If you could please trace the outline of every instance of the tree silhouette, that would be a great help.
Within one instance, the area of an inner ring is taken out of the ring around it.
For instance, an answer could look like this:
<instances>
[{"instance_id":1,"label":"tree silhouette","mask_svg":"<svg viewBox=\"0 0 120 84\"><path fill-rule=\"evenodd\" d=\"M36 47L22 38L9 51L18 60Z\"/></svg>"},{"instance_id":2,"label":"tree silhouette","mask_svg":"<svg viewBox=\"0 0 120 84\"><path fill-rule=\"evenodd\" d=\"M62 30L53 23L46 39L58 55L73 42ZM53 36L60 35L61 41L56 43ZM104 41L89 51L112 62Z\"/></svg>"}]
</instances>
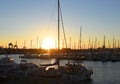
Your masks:
<instances>
[{"instance_id":1,"label":"tree silhouette","mask_svg":"<svg viewBox=\"0 0 120 84\"><path fill-rule=\"evenodd\" d=\"M13 48L13 43L10 42L8 45L9 48Z\"/></svg>"}]
</instances>

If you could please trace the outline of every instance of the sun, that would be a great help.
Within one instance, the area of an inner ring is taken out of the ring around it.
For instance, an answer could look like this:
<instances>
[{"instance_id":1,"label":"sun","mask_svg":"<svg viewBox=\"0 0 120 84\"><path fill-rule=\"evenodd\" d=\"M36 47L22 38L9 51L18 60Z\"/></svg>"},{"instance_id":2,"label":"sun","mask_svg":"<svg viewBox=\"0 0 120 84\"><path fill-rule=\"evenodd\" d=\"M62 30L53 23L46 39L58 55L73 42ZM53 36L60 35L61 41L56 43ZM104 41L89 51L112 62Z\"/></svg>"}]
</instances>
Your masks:
<instances>
[{"instance_id":1,"label":"sun","mask_svg":"<svg viewBox=\"0 0 120 84\"><path fill-rule=\"evenodd\" d=\"M50 49L55 48L55 44L52 38L45 38L44 40L43 38L42 44L43 45L41 45L43 49Z\"/></svg>"}]
</instances>

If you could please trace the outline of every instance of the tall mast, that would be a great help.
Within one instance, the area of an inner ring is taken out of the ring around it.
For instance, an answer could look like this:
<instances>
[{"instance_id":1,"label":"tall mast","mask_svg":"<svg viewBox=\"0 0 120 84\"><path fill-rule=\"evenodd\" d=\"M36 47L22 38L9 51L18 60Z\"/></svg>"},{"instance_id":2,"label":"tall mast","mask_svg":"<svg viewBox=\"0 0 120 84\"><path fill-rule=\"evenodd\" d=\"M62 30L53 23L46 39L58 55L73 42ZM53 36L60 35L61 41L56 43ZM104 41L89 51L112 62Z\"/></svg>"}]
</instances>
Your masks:
<instances>
[{"instance_id":1,"label":"tall mast","mask_svg":"<svg viewBox=\"0 0 120 84\"><path fill-rule=\"evenodd\" d=\"M60 48L60 16L59 18L60 12L60 4L59 0L58 1L58 56L59 58ZM58 63L58 67L59 69L59 65ZM58 61L59 61L59 60L58 59Z\"/></svg>"},{"instance_id":2,"label":"tall mast","mask_svg":"<svg viewBox=\"0 0 120 84\"><path fill-rule=\"evenodd\" d=\"M60 16L59 18L60 12L59 14L60 10L60 5L59 0L58 1L58 52L60 48L60 18L59 20Z\"/></svg>"}]
</instances>

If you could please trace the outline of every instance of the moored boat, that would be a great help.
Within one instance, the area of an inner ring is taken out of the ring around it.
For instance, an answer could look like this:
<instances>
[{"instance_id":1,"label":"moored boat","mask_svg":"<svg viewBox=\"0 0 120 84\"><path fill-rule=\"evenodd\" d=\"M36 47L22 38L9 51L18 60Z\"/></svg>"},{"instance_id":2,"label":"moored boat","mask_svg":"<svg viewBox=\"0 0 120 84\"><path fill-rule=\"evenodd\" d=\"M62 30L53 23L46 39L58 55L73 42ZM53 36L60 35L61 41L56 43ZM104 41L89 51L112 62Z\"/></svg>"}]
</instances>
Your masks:
<instances>
[{"instance_id":1,"label":"moored boat","mask_svg":"<svg viewBox=\"0 0 120 84\"><path fill-rule=\"evenodd\" d=\"M61 72L60 68L57 67L56 69L56 65L58 65L58 61L54 62L56 63L50 64L40 64L40 67L35 68L28 71L27 76L30 76L28 77L32 76L32 77L36 76L40 78L60 78L62 76L62 72Z\"/></svg>"},{"instance_id":2,"label":"moored boat","mask_svg":"<svg viewBox=\"0 0 120 84\"><path fill-rule=\"evenodd\" d=\"M83 65L81 62L68 62L68 65L67 63L64 69L64 73L63 71L64 75L63 73L63 79L66 79L79 81L83 80L90 79L91 75L93 74L93 70L92 69L88 69L84 66Z\"/></svg>"},{"instance_id":3,"label":"moored boat","mask_svg":"<svg viewBox=\"0 0 120 84\"><path fill-rule=\"evenodd\" d=\"M19 64L15 63L13 58L8 57L6 53L5 57L1 58L0 61L0 79L11 79L15 76L15 72L18 70L19 66Z\"/></svg>"}]
</instances>

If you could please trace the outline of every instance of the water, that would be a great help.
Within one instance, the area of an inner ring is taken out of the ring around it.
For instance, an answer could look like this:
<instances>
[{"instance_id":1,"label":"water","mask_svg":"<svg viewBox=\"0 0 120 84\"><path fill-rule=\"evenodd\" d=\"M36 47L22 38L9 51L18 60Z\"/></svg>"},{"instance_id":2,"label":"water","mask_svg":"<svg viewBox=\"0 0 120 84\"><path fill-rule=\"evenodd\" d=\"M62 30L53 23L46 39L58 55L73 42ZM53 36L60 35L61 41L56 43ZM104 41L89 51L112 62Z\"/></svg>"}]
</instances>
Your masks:
<instances>
[{"instance_id":1,"label":"water","mask_svg":"<svg viewBox=\"0 0 120 84\"><path fill-rule=\"evenodd\" d=\"M94 71L94 73L91 78L93 79L93 84L120 84L120 68L119 65L120 67L120 62L113 62L115 63L109 62L104 62L106 63L98 62L85 62L86 65L92 67Z\"/></svg>"},{"instance_id":2,"label":"water","mask_svg":"<svg viewBox=\"0 0 120 84\"><path fill-rule=\"evenodd\" d=\"M105 63L100 62L88 61L84 61L84 65L88 68L92 68L94 73L91 77L91 80L87 81L82 81L78 84L120 84L120 62L103 62ZM39 59L27 59L28 62L33 62L37 64L37 65L46 63L46 64L48 63L52 63L54 60L51 61L51 59L47 60ZM16 63L20 63L21 58L20 60L19 56L21 55L9 55L9 57L14 58L14 59ZM61 60L60 63L61 67L62 66L66 65L64 64L67 63L67 60ZM4 82L4 83L0 81L0 84L10 84L10 82L8 83L9 82ZM13 82L12 80L11 84L18 84L18 82ZM28 84L22 81L21 83L19 81L19 84L26 84ZM0 58L4 56L5 55L0 55ZM75 84L73 83L75 82L71 83L71 84Z\"/></svg>"}]
</instances>

